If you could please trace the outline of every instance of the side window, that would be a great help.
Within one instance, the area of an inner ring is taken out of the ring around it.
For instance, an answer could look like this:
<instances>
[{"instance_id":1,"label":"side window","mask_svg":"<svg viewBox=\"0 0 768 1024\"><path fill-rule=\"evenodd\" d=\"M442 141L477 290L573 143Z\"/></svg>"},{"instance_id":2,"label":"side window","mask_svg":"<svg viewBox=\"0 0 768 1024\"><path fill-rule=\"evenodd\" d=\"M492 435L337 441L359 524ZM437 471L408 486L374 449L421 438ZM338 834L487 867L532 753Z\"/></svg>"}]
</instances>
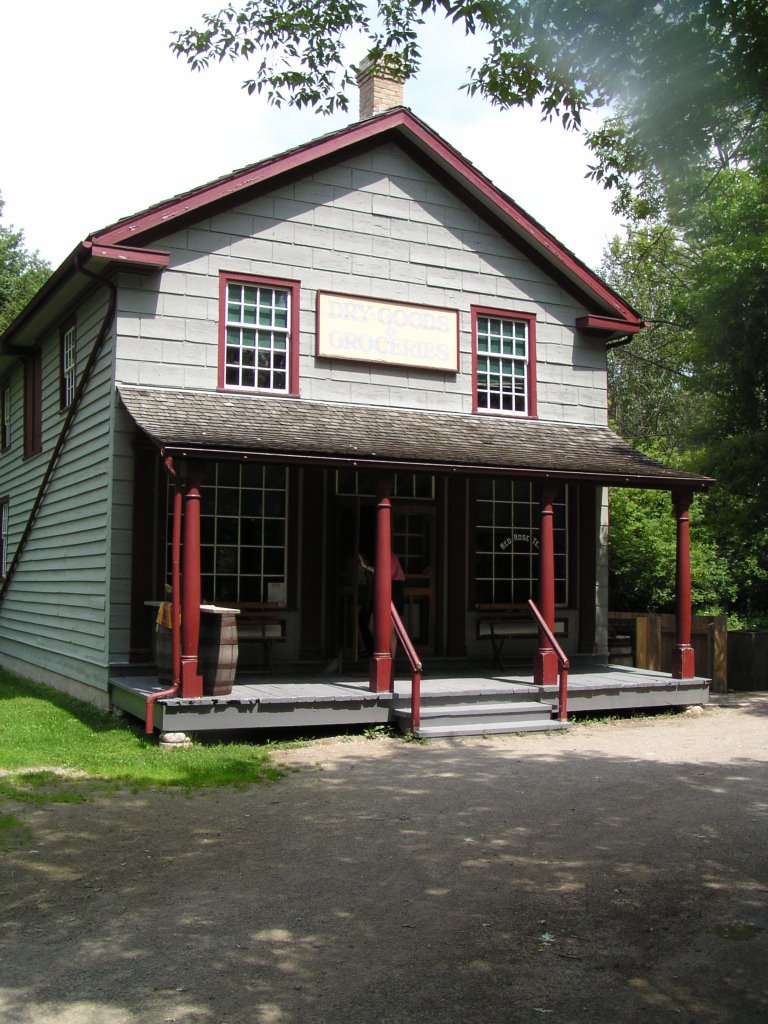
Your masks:
<instances>
[{"instance_id":1,"label":"side window","mask_svg":"<svg viewBox=\"0 0 768 1024\"><path fill-rule=\"evenodd\" d=\"M298 394L298 339L299 287L296 282L238 276L222 273L220 284L220 349L219 386L227 389L254 390L284 394Z\"/></svg>"},{"instance_id":2,"label":"side window","mask_svg":"<svg viewBox=\"0 0 768 1024\"><path fill-rule=\"evenodd\" d=\"M42 448L42 361L40 349L34 349L25 360L24 367L24 456L28 457L40 452Z\"/></svg>"},{"instance_id":3,"label":"side window","mask_svg":"<svg viewBox=\"0 0 768 1024\"><path fill-rule=\"evenodd\" d=\"M0 388L0 451L4 451L11 447L11 389L9 384L3 384Z\"/></svg>"},{"instance_id":4,"label":"side window","mask_svg":"<svg viewBox=\"0 0 768 1024\"><path fill-rule=\"evenodd\" d=\"M536 417L535 318L532 314L509 313L473 306L472 313L473 374L473 411Z\"/></svg>"},{"instance_id":5,"label":"side window","mask_svg":"<svg viewBox=\"0 0 768 1024\"><path fill-rule=\"evenodd\" d=\"M76 328L73 323L61 330L60 337L60 408L64 411L73 403L76 387Z\"/></svg>"},{"instance_id":6,"label":"side window","mask_svg":"<svg viewBox=\"0 0 768 1024\"><path fill-rule=\"evenodd\" d=\"M7 551L8 529L9 501L6 497L0 500L0 579L4 579L7 571Z\"/></svg>"}]
</instances>

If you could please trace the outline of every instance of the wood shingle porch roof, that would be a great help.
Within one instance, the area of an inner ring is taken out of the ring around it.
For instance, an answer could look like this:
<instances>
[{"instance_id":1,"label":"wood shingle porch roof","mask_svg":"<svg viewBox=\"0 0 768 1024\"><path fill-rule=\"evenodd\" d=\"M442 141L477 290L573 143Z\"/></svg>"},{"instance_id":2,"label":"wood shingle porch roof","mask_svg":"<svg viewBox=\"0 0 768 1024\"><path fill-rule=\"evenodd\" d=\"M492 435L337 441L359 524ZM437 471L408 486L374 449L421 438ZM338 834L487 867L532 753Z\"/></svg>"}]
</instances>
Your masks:
<instances>
[{"instance_id":1,"label":"wood shingle porch roof","mask_svg":"<svg viewBox=\"0 0 768 1024\"><path fill-rule=\"evenodd\" d=\"M633 487L706 489L710 479L666 466L635 450L609 428L521 418L430 412L411 409L340 404L268 396L127 386L117 388L124 406L138 427L168 453L180 456L237 457L245 456L340 465L374 466L430 472L499 473L536 478L558 478Z\"/></svg>"}]
</instances>

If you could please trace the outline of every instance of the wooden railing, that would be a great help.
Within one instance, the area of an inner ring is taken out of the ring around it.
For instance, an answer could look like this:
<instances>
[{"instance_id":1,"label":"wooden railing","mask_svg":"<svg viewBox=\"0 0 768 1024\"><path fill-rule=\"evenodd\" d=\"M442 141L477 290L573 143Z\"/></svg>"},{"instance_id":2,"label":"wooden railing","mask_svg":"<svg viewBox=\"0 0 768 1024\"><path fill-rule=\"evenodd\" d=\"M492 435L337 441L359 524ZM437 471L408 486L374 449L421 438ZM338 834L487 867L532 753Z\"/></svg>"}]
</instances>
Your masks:
<instances>
[{"instance_id":1,"label":"wooden railing","mask_svg":"<svg viewBox=\"0 0 768 1024\"><path fill-rule=\"evenodd\" d=\"M567 722L567 680L570 663L554 636L533 600L529 599L528 603L531 611L545 637L555 652L558 660L559 678L558 701L558 721Z\"/></svg>"},{"instance_id":2,"label":"wooden railing","mask_svg":"<svg viewBox=\"0 0 768 1024\"><path fill-rule=\"evenodd\" d=\"M420 722L421 689L420 691L422 665L393 602L391 606L391 616L396 635L408 658L411 668L411 711L410 730L413 734L418 729Z\"/></svg>"}]
</instances>

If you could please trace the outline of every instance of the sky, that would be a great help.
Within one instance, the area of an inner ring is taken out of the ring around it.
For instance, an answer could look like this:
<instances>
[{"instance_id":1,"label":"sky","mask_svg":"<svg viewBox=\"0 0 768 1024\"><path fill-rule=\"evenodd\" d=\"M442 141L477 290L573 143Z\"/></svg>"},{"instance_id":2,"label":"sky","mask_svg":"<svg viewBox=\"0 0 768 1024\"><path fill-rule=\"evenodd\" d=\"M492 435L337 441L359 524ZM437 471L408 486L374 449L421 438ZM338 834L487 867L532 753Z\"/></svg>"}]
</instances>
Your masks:
<instances>
[{"instance_id":1,"label":"sky","mask_svg":"<svg viewBox=\"0 0 768 1024\"><path fill-rule=\"evenodd\" d=\"M114 221L234 170L342 127L357 119L357 95L350 96L350 111L328 117L308 111L271 107L264 97L250 96L240 87L248 72L247 64L227 62L197 74L169 51L172 30L201 25L200 15L225 5L217 0L132 0L130 4L110 4L100 0L39 0L34 5L6 4L2 16L4 43L0 74L0 108L3 112L0 140L0 191L5 202L3 225L23 229L26 247L57 266L83 237ZM425 59L419 76L405 85L405 104L586 263L596 269L606 243L621 227L610 211L610 195L585 177L590 157L578 135L542 120L537 110L499 111L479 97L468 98L459 88L467 79L467 67L480 62L479 44L446 23L434 21L425 27L422 42ZM362 59L365 44L352 40L349 50L351 64Z\"/></svg>"}]
</instances>

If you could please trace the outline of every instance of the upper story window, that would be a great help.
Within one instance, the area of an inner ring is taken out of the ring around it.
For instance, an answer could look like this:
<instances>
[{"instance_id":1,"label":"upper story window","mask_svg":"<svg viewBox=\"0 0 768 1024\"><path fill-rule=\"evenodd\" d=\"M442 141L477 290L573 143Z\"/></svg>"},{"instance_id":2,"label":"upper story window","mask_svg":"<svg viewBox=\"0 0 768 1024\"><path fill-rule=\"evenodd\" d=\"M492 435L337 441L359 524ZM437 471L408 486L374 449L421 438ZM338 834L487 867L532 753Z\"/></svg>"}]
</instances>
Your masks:
<instances>
[{"instance_id":1,"label":"upper story window","mask_svg":"<svg viewBox=\"0 0 768 1024\"><path fill-rule=\"evenodd\" d=\"M475 411L526 416L536 416L535 341L535 317L530 314L520 314L476 307L472 308L474 404Z\"/></svg>"},{"instance_id":2,"label":"upper story window","mask_svg":"<svg viewBox=\"0 0 768 1024\"><path fill-rule=\"evenodd\" d=\"M5 451L10 447L11 441L11 392L10 385L5 384L0 387L0 450Z\"/></svg>"},{"instance_id":3,"label":"upper story window","mask_svg":"<svg viewBox=\"0 0 768 1024\"><path fill-rule=\"evenodd\" d=\"M60 406L62 410L67 409L73 403L76 387L76 326L72 324L63 329L60 336Z\"/></svg>"},{"instance_id":4,"label":"upper story window","mask_svg":"<svg viewBox=\"0 0 768 1024\"><path fill-rule=\"evenodd\" d=\"M298 284L294 282L222 273L220 309L220 356L219 383L221 387L265 391L286 394L298 394Z\"/></svg>"}]
</instances>

